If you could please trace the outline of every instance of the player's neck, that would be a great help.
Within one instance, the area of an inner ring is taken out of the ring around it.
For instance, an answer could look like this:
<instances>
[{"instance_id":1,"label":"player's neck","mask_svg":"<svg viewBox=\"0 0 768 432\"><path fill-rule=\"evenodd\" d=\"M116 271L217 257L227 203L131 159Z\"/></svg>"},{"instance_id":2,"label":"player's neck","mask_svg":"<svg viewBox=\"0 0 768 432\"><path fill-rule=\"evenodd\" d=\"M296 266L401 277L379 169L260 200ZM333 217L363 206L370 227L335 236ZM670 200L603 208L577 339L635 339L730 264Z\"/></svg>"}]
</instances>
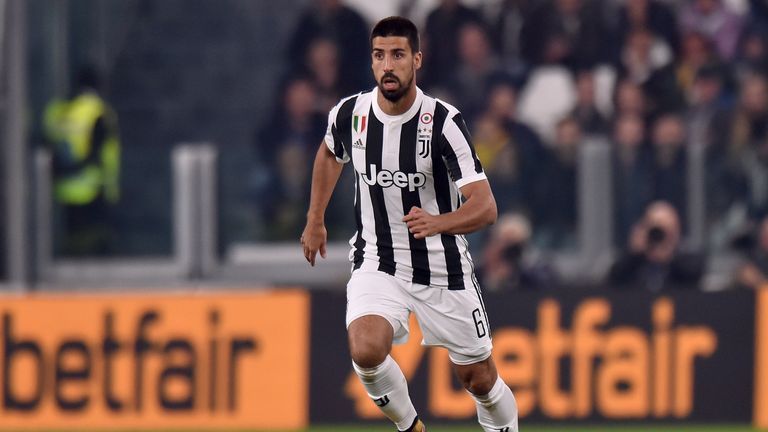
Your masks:
<instances>
[{"instance_id":1,"label":"player's neck","mask_svg":"<svg viewBox=\"0 0 768 432\"><path fill-rule=\"evenodd\" d=\"M397 101L393 102L384 97L381 91L378 92L377 98L377 102L382 111L386 114L391 116L395 116L403 114L411 108L417 97L417 92L415 82L404 96Z\"/></svg>"}]
</instances>

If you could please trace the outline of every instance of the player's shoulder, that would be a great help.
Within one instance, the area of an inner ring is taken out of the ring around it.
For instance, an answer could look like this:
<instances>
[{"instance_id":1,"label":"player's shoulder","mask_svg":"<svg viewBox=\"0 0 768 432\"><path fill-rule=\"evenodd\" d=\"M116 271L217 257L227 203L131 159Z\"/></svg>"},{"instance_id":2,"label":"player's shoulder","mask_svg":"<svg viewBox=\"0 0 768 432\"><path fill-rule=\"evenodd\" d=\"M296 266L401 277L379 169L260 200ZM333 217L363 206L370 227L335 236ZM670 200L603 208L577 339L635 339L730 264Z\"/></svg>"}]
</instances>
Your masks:
<instances>
[{"instance_id":1,"label":"player's shoulder","mask_svg":"<svg viewBox=\"0 0 768 432\"><path fill-rule=\"evenodd\" d=\"M451 118L457 114L461 114L460 110L450 103L440 98L431 96L425 93L424 96L429 98L434 101L435 108L435 112L441 112L445 113L446 117Z\"/></svg>"},{"instance_id":2,"label":"player's shoulder","mask_svg":"<svg viewBox=\"0 0 768 432\"><path fill-rule=\"evenodd\" d=\"M339 119L339 116L351 116L354 107L362 102L370 100L372 92L372 90L368 90L344 97L331 109L331 116Z\"/></svg>"},{"instance_id":3,"label":"player's shoulder","mask_svg":"<svg viewBox=\"0 0 768 432\"><path fill-rule=\"evenodd\" d=\"M447 118L452 118L458 114L460 114L460 110L450 103L444 100L437 97L434 97L426 93L425 92L424 97L430 100L432 106L434 106L434 112L437 117L441 115Z\"/></svg>"}]
</instances>

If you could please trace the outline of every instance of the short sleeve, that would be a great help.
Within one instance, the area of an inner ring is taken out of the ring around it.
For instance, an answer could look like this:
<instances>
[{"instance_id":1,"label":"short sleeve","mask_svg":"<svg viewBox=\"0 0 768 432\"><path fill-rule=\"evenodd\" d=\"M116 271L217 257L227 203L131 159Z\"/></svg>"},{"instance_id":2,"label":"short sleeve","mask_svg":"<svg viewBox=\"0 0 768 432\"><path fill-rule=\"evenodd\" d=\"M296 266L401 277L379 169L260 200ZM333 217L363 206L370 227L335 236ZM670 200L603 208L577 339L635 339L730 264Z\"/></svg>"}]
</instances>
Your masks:
<instances>
[{"instance_id":1,"label":"short sleeve","mask_svg":"<svg viewBox=\"0 0 768 432\"><path fill-rule=\"evenodd\" d=\"M331 152L335 155L336 159L339 163L349 163L350 157L345 148L342 137L337 125L339 120L338 118L339 110L342 104L342 102L332 108L328 117L328 123L324 140L326 145Z\"/></svg>"},{"instance_id":2,"label":"short sleeve","mask_svg":"<svg viewBox=\"0 0 768 432\"><path fill-rule=\"evenodd\" d=\"M442 155L444 159L451 178L458 188L470 183L486 179L486 176L472 144L471 138L462 116L459 112L455 111L449 114L449 117L444 124L443 131Z\"/></svg>"}]
</instances>

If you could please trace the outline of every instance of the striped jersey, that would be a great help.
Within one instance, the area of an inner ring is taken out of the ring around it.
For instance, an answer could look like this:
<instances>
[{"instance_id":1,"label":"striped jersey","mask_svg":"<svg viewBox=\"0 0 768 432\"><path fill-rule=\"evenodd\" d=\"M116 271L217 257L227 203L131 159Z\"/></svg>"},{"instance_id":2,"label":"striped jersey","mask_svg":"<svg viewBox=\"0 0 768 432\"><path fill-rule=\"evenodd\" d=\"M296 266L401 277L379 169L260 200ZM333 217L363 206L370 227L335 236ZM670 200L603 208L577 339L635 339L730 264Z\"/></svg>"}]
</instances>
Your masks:
<instances>
[{"instance_id":1,"label":"striped jersey","mask_svg":"<svg viewBox=\"0 0 768 432\"><path fill-rule=\"evenodd\" d=\"M355 194L356 232L350 239L352 270L378 270L410 282L457 290L475 286L474 270L466 239L463 235L440 234L422 239L415 239L402 219L415 205L432 214L441 214L457 210L461 203L459 188L466 184L487 178L475 153L464 119L456 108L438 99L425 95L418 87L415 102L407 112L394 116L384 113L377 103L378 88L343 99L330 111L325 143L340 163L352 162L355 172Z\"/></svg>"}]
</instances>

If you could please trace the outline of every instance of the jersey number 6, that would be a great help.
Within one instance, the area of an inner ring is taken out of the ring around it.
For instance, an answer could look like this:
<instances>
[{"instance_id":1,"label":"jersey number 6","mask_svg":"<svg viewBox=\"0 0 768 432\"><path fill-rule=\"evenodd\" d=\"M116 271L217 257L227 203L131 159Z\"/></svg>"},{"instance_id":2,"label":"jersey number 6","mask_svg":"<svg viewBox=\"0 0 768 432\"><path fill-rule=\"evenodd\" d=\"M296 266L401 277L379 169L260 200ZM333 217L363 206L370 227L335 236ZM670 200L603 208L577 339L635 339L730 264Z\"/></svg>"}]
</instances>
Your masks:
<instances>
[{"instance_id":1,"label":"jersey number 6","mask_svg":"<svg viewBox=\"0 0 768 432\"><path fill-rule=\"evenodd\" d=\"M476 329L478 338L481 338L486 335L485 325L482 319L482 315L480 310L476 308L472 312L472 314Z\"/></svg>"}]
</instances>

